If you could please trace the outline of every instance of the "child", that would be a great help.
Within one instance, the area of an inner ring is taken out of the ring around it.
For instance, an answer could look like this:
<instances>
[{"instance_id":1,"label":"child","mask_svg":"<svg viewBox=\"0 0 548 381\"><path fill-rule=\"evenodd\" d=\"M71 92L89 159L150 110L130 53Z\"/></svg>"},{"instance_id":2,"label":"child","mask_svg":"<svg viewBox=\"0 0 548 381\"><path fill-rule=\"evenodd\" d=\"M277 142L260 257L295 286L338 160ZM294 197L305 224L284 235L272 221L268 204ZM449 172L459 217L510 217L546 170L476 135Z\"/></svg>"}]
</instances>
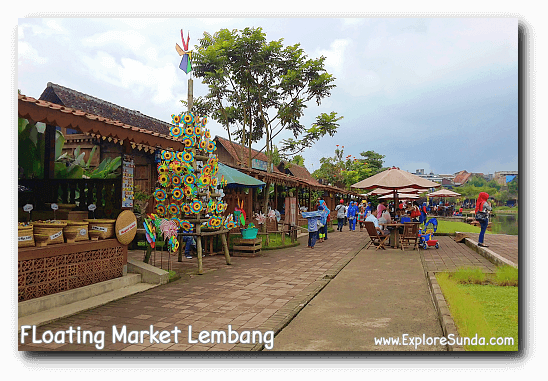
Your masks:
<instances>
[{"instance_id":1,"label":"child","mask_svg":"<svg viewBox=\"0 0 548 381\"><path fill-rule=\"evenodd\" d=\"M302 212L302 216L307 219L308 223L308 230L309 234L308 245L312 250L314 247L316 242L316 238L318 234L318 227L321 216L319 212Z\"/></svg>"}]
</instances>

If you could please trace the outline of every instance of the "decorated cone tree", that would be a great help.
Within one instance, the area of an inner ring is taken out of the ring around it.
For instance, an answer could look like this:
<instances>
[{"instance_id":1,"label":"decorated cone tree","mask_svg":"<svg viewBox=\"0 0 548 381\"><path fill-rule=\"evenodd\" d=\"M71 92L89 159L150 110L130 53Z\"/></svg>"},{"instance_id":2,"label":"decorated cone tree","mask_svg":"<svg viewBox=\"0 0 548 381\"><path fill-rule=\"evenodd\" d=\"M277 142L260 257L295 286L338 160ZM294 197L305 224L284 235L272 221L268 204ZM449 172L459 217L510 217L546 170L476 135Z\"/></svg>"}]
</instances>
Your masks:
<instances>
[{"instance_id":1,"label":"decorated cone tree","mask_svg":"<svg viewBox=\"0 0 548 381\"><path fill-rule=\"evenodd\" d=\"M224 178L218 178L218 159L215 153L217 144L211 139L211 134L205 127L207 123L207 116L200 117L188 111L183 113L172 116L171 136L180 140L184 147L183 151L177 151L161 150L161 162L158 165L158 186L154 193L156 203L155 208L157 217L172 221L182 233L195 233L199 235L203 230L230 229L234 227L233 219L231 214L224 217L227 205L222 199L220 189L225 183ZM179 244L176 242L177 230L173 239L168 237L168 241L174 244L169 246L172 251L176 250ZM198 258L201 266L201 242L198 238Z\"/></svg>"}]
</instances>

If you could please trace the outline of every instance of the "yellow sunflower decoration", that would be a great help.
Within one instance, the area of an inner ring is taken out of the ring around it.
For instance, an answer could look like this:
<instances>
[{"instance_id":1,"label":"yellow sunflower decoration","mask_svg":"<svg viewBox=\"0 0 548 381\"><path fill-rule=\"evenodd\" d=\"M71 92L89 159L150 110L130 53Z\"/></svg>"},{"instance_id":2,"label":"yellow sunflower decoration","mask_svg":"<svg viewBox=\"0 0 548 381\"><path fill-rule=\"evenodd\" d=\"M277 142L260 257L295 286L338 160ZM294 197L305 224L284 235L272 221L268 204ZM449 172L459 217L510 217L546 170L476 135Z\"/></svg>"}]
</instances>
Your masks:
<instances>
[{"instance_id":1,"label":"yellow sunflower decoration","mask_svg":"<svg viewBox=\"0 0 548 381\"><path fill-rule=\"evenodd\" d=\"M169 185L170 181L170 177L168 173L166 172L162 173L161 173L158 178L158 182L159 182L161 186L166 187Z\"/></svg>"},{"instance_id":2,"label":"yellow sunflower decoration","mask_svg":"<svg viewBox=\"0 0 548 381\"><path fill-rule=\"evenodd\" d=\"M186 127L185 130L185 136L188 137L194 137L194 131L193 127Z\"/></svg>"},{"instance_id":3,"label":"yellow sunflower decoration","mask_svg":"<svg viewBox=\"0 0 548 381\"><path fill-rule=\"evenodd\" d=\"M155 208L156 214L161 217L164 217L166 213L166 209L164 204L160 203L155 206Z\"/></svg>"},{"instance_id":4,"label":"yellow sunflower decoration","mask_svg":"<svg viewBox=\"0 0 548 381\"><path fill-rule=\"evenodd\" d=\"M216 145L214 141L209 141L211 142L208 142L206 149L207 152L211 153L215 151L216 149Z\"/></svg>"},{"instance_id":5,"label":"yellow sunflower decoration","mask_svg":"<svg viewBox=\"0 0 548 381\"><path fill-rule=\"evenodd\" d=\"M218 183L218 181L217 177L212 177L211 180L211 186L213 187L217 187Z\"/></svg>"},{"instance_id":6,"label":"yellow sunflower decoration","mask_svg":"<svg viewBox=\"0 0 548 381\"><path fill-rule=\"evenodd\" d=\"M208 120L207 116L203 116L201 120L201 123L202 127L205 127L206 123L207 125Z\"/></svg>"},{"instance_id":7,"label":"yellow sunflower decoration","mask_svg":"<svg viewBox=\"0 0 548 381\"><path fill-rule=\"evenodd\" d=\"M165 150L162 150L161 152L161 156L162 160L167 161L165 162L170 162L172 161L174 157L173 152Z\"/></svg>"},{"instance_id":8,"label":"yellow sunflower decoration","mask_svg":"<svg viewBox=\"0 0 548 381\"><path fill-rule=\"evenodd\" d=\"M179 187L177 187L172 190L172 196L174 200L179 201L183 198L183 192L181 188Z\"/></svg>"},{"instance_id":9,"label":"yellow sunflower decoration","mask_svg":"<svg viewBox=\"0 0 548 381\"><path fill-rule=\"evenodd\" d=\"M202 210L203 206L201 201L199 200L193 200L190 207L191 207L191 211L194 213L198 213Z\"/></svg>"},{"instance_id":10,"label":"yellow sunflower decoration","mask_svg":"<svg viewBox=\"0 0 548 381\"><path fill-rule=\"evenodd\" d=\"M188 163L192 163L194 159L194 156L192 152L184 152L183 155L182 160L183 158L183 162Z\"/></svg>"},{"instance_id":11,"label":"yellow sunflower decoration","mask_svg":"<svg viewBox=\"0 0 548 381\"><path fill-rule=\"evenodd\" d=\"M185 136L182 141L182 142L186 149L191 148L194 146L195 142L193 138L188 136Z\"/></svg>"},{"instance_id":12,"label":"yellow sunflower decoration","mask_svg":"<svg viewBox=\"0 0 548 381\"><path fill-rule=\"evenodd\" d=\"M183 117L183 121L185 124L190 125L194 122L194 114L191 112L186 112Z\"/></svg>"},{"instance_id":13,"label":"yellow sunflower decoration","mask_svg":"<svg viewBox=\"0 0 548 381\"><path fill-rule=\"evenodd\" d=\"M191 232L193 228L193 226L189 221L185 220L181 220L181 228L183 231L184 232Z\"/></svg>"},{"instance_id":14,"label":"yellow sunflower decoration","mask_svg":"<svg viewBox=\"0 0 548 381\"><path fill-rule=\"evenodd\" d=\"M202 130L200 126L195 126L194 129L194 133L196 136L200 136L202 134Z\"/></svg>"},{"instance_id":15,"label":"yellow sunflower decoration","mask_svg":"<svg viewBox=\"0 0 548 381\"><path fill-rule=\"evenodd\" d=\"M170 135L176 138L180 137L182 134L182 129L177 125L175 126L171 126L170 129Z\"/></svg>"},{"instance_id":16,"label":"yellow sunflower decoration","mask_svg":"<svg viewBox=\"0 0 548 381\"><path fill-rule=\"evenodd\" d=\"M183 172L183 167L181 163L177 161L173 161L170 166L170 167L172 170L174 172L179 175Z\"/></svg>"},{"instance_id":17,"label":"yellow sunflower decoration","mask_svg":"<svg viewBox=\"0 0 548 381\"><path fill-rule=\"evenodd\" d=\"M171 179L171 183L176 187L180 185L182 181L181 176L177 175L178 174L173 174Z\"/></svg>"},{"instance_id":18,"label":"yellow sunflower decoration","mask_svg":"<svg viewBox=\"0 0 548 381\"><path fill-rule=\"evenodd\" d=\"M168 208L170 214L174 216L178 215L180 211L178 205L174 203L171 203Z\"/></svg>"},{"instance_id":19,"label":"yellow sunflower decoration","mask_svg":"<svg viewBox=\"0 0 548 381\"><path fill-rule=\"evenodd\" d=\"M191 212L191 210L190 205L185 203L181 207L182 212L185 214L190 214Z\"/></svg>"},{"instance_id":20,"label":"yellow sunflower decoration","mask_svg":"<svg viewBox=\"0 0 548 381\"><path fill-rule=\"evenodd\" d=\"M200 140L200 144L199 145L200 149L205 150L207 147L207 143L208 143L205 139L201 139L203 140Z\"/></svg>"},{"instance_id":21,"label":"yellow sunflower decoration","mask_svg":"<svg viewBox=\"0 0 548 381\"><path fill-rule=\"evenodd\" d=\"M156 188L155 192L154 193L155 200L159 202L162 202L166 200L167 195L166 191L160 188Z\"/></svg>"},{"instance_id":22,"label":"yellow sunflower decoration","mask_svg":"<svg viewBox=\"0 0 548 381\"><path fill-rule=\"evenodd\" d=\"M164 162L158 163L157 170L159 174L166 173L169 171L169 166Z\"/></svg>"},{"instance_id":23,"label":"yellow sunflower decoration","mask_svg":"<svg viewBox=\"0 0 548 381\"><path fill-rule=\"evenodd\" d=\"M212 168L210 165L205 165L202 170L202 174L206 176L209 176L211 174Z\"/></svg>"},{"instance_id":24,"label":"yellow sunflower decoration","mask_svg":"<svg viewBox=\"0 0 548 381\"><path fill-rule=\"evenodd\" d=\"M180 114L173 114L171 115L172 117L172 124L177 125L181 122L181 118Z\"/></svg>"}]
</instances>

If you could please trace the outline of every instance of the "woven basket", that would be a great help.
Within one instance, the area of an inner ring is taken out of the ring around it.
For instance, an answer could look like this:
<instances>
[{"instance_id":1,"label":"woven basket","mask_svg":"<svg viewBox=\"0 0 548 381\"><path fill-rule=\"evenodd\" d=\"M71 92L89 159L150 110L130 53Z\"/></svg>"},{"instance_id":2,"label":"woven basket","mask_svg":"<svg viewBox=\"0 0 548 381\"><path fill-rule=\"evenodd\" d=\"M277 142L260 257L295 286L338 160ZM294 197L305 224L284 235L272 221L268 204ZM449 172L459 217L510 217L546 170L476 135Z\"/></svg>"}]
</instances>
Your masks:
<instances>
[{"instance_id":1,"label":"woven basket","mask_svg":"<svg viewBox=\"0 0 548 381\"><path fill-rule=\"evenodd\" d=\"M119 215L116 221L115 227L115 231L116 237L121 244L126 245L132 242L136 234L137 230L137 221L134 213L128 210L123 210Z\"/></svg>"},{"instance_id":2,"label":"woven basket","mask_svg":"<svg viewBox=\"0 0 548 381\"><path fill-rule=\"evenodd\" d=\"M106 239L114 237L115 232L114 231L114 225L117 220L109 219L86 219L83 221L89 222L89 231L96 230L101 232L98 239Z\"/></svg>"},{"instance_id":3,"label":"woven basket","mask_svg":"<svg viewBox=\"0 0 548 381\"><path fill-rule=\"evenodd\" d=\"M46 234L49 236L46 243L48 245L60 243L64 243L63 228L68 225L64 222L59 222L54 223L33 223L34 229L34 234Z\"/></svg>"},{"instance_id":4,"label":"woven basket","mask_svg":"<svg viewBox=\"0 0 548 381\"><path fill-rule=\"evenodd\" d=\"M88 232L89 228L89 223L85 221L64 220L63 222L67 222L67 226L63 229L64 233L73 231L77 232L76 239L75 237L75 242L87 240L89 240L89 236Z\"/></svg>"},{"instance_id":5,"label":"woven basket","mask_svg":"<svg viewBox=\"0 0 548 381\"><path fill-rule=\"evenodd\" d=\"M35 246L35 244L33 232L33 225L29 225L25 226L18 226L18 247L26 247Z\"/></svg>"}]
</instances>

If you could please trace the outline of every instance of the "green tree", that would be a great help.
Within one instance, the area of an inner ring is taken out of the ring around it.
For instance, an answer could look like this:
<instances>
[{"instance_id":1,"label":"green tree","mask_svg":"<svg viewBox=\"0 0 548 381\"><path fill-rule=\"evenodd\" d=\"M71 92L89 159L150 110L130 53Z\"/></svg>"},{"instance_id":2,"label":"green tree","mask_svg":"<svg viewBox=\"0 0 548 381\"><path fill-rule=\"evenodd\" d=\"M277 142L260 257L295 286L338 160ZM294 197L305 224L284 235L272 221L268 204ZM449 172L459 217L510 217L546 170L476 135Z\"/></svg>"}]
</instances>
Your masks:
<instances>
[{"instance_id":1,"label":"green tree","mask_svg":"<svg viewBox=\"0 0 548 381\"><path fill-rule=\"evenodd\" d=\"M363 158L357 158L351 155L344 156L344 145L341 149L337 144L334 157L320 158L321 167L312 174L316 179L321 179L325 182L343 188L350 189L351 185L375 174L381 170L384 156L372 151L367 151L360 154Z\"/></svg>"},{"instance_id":2,"label":"green tree","mask_svg":"<svg viewBox=\"0 0 548 381\"><path fill-rule=\"evenodd\" d=\"M293 155L312 145L316 141L326 134L333 135L336 131L340 118L334 112L319 115L313 125L307 129L300 122L309 101L314 100L319 105L322 99L329 96L335 78L324 69L325 57L310 60L298 44L284 48L282 40L267 42L266 35L261 28L246 28L240 31L223 29L212 35L205 32L193 57L193 68L195 76L202 79L209 88L209 93L204 97L198 97L195 101L196 108L210 115L225 127L231 140L234 135L235 140L248 147L250 153L247 165L251 167L251 143L265 139L264 151L268 154L273 148L273 139L284 130L290 131L296 139L286 139L279 150L281 155Z\"/></svg>"},{"instance_id":3,"label":"green tree","mask_svg":"<svg viewBox=\"0 0 548 381\"><path fill-rule=\"evenodd\" d=\"M208 86L210 92L204 97L199 97L194 100L194 108L220 122L227 131L230 141L235 140L247 148L249 152L246 165L251 168L252 153L251 145L264 139L265 143L263 149L269 160L273 157L273 139L283 131L290 131L294 137L284 140L278 152L282 158L296 154L309 147L326 134L334 135L340 119L335 112L320 114L310 129L303 126L300 121L309 102L314 100L319 106L323 98L330 96L335 78L324 69L325 56L315 59L309 59L299 44L283 47L283 39L267 42L266 35L261 28L246 28L242 30L221 29L213 35L205 33L193 55L193 73ZM263 208L265 213L268 203L268 197L265 197ZM270 172L270 163L266 166Z\"/></svg>"},{"instance_id":4,"label":"green tree","mask_svg":"<svg viewBox=\"0 0 548 381\"><path fill-rule=\"evenodd\" d=\"M304 168L305 159L300 155L295 155L291 160L290 162L300 166L303 166Z\"/></svg>"}]
</instances>

